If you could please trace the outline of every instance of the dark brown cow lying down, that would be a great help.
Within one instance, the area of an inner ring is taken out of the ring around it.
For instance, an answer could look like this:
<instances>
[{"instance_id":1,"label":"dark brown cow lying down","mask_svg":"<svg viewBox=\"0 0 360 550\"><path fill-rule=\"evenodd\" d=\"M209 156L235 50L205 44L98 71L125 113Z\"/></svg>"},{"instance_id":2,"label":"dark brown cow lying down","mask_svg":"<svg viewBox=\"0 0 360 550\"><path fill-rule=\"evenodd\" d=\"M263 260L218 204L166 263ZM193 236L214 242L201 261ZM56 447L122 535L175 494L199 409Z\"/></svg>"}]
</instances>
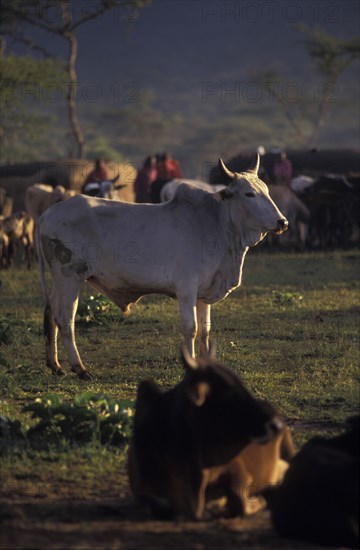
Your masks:
<instances>
[{"instance_id":1,"label":"dark brown cow lying down","mask_svg":"<svg viewBox=\"0 0 360 550\"><path fill-rule=\"evenodd\" d=\"M185 375L182 381L169 391L163 392L151 381L142 381L138 390L134 423L134 433L129 452L129 474L132 491L141 501L149 506L152 513L163 518L168 517L199 519L203 517L206 489L210 478L217 483L220 479L218 467L231 461L251 442L262 444L271 440L283 430L283 424L267 404L256 399L248 392L237 375L231 370L219 364L212 354L197 360L191 358L184 348L183 357Z\"/></svg>"},{"instance_id":2,"label":"dark brown cow lying down","mask_svg":"<svg viewBox=\"0 0 360 550\"><path fill-rule=\"evenodd\" d=\"M329 546L357 548L359 542L359 418L350 419L351 424L350 429L344 434L332 439L314 438L307 443L295 457L286 474L282 485L268 494L273 524L280 535L289 538L294 538Z\"/></svg>"}]
</instances>

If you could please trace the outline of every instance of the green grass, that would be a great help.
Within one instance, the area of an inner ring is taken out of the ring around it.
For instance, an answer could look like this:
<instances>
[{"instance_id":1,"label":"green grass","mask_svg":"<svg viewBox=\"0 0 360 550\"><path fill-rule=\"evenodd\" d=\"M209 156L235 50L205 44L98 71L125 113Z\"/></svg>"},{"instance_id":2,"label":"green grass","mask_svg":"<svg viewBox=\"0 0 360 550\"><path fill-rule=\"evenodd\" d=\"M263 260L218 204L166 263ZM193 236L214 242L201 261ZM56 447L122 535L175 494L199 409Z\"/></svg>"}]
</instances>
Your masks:
<instances>
[{"instance_id":1,"label":"green grass","mask_svg":"<svg viewBox=\"0 0 360 550\"><path fill-rule=\"evenodd\" d=\"M356 251L325 254L259 253L256 249L249 254L245 263L243 286L212 309L213 334L219 359L237 371L255 395L272 401L293 426L295 439L299 445L316 433L332 434L341 429L347 416L358 413L359 395L359 278L360 254ZM130 317L125 317L112 305L97 322L78 321L77 326L77 343L84 362L95 377L91 382L79 381L71 372L62 348L59 359L69 374L64 378L56 379L45 367L42 328L42 302L37 271L18 267L1 273L0 374L0 413L12 419L19 419L26 425L31 425L31 414L21 412L23 407L37 398L49 394L57 394L65 401L84 391L100 393L116 399L134 400L139 381L146 377L155 379L162 387L167 388L177 383L183 374L179 358L179 348L182 341L177 303L166 297L151 295L135 306ZM33 479L62 484L65 477L70 484L81 480L84 490L116 484L125 464L123 451L88 446L83 448L41 451L15 449L6 454L2 462L2 478L13 488ZM87 298L93 291L84 287L82 299Z\"/></svg>"}]
</instances>

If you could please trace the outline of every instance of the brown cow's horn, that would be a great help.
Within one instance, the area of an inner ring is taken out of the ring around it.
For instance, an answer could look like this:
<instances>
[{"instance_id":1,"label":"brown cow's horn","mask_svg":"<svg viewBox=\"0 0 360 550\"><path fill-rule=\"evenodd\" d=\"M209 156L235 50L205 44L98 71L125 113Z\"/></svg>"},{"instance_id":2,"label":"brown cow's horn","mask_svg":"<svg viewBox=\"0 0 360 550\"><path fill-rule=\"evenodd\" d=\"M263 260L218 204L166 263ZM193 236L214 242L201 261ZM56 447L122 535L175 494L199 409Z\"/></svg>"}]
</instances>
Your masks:
<instances>
[{"instance_id":1,"label":"brown cow's horn","mask_svg":"<svg viewBox=\"0 0 360 550\"><path fill-rule=\"evenodd\" d=\"M225 165L222 159L220 157L219 159L219 166L220 170L222 170L229 178L234 179L235 177L235 173L230 171Z\"/></svg>"},{"instance_id":2,"label":"brown cow's horn","mask_svg":"<svg viewBox=\"0 0 360 550\"><path fill-rule=\"evenodd\" d=\"M183 361L185 366L193 370L195 370L198 368L198 364L196 360L192 357L191 356L188 349L186 345L181 346L181 353Z\"/></svg>"},{"instance_id":3,"label":"brown cow's horn","mask_svg":"<svg viewBox=\"0 0 360 550\"><path fill-rule=\"evenodd\" d=\"M250 167L247 171L250 172L255 173L253 174L258 175L258 172L260 164L260 157L259 153L256 153L255 158L254 158Z\"/></svg>"}]
</instances>

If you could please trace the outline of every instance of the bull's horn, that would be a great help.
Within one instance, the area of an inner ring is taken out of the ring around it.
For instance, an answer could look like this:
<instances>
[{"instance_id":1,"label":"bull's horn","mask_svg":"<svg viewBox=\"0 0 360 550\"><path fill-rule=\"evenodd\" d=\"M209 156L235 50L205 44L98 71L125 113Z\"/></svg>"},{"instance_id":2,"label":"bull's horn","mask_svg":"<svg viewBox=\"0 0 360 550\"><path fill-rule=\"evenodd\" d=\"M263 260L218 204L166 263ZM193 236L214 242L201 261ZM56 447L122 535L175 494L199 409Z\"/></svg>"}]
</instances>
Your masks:
<instances>
[{"instance_id":1,"label":"bull's horn","mask_svg":"<svg viewBox=\"0 0 360 550\"><path fill-rule=\"evenodd\" d=\"M250 172L255 173L253 174L258 175L258 172L260 164L260 157L259 153L256 153L256 154L251 164L251 165L247 171Z\"/></svg>"},{"instance_id":2,"label":"bull's horn","mask_svg":"<svg viewBox=\"0 0 360 550\"><path fill-rule=\"evenodd\" d=\"M119 179L120 175L119 173L118 175L114 177L114 178L110 180L113 184L114 183Z\"/></svg>"},{"instance_id":3,"label":"bull's horn","mask_svg":"<svg viewBox=\"0 0 360 550\"><path fill-rule=\"evenodd\" d=\"M229 170L225 165L222 159L220 157L219 160L219 169L226 175L230 178L233 179L235 178L235 173Z\"/></svg>"}]
</instances>

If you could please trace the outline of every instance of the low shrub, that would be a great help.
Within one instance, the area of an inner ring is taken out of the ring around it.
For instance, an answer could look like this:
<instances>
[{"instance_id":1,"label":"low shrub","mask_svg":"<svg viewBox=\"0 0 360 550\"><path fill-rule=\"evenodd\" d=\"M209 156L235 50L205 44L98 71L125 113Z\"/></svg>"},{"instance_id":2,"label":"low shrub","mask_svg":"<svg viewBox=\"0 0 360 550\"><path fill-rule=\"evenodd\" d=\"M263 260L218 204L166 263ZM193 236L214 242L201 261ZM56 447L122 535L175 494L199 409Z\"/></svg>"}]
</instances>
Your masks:
<instances>
[{"instance_id":1,"label":"low shrub","mask_svg":"<svg viewBox=\"0 0 360 550\"><path fill-rule=\"evenodd\" d=\"M35 399L32 403L27 405L21 410L25 413L32 413L32 419L36 420L35 424L25 430L20 420L11 421L1 416L0 431L1 449L5 448L16 440L20 443L26 441L28 445L38 448L46 448L50 446L66 444L81 445L92 443L97 443L103 445L123 446L128 442L131 436L133 409L129 403L122 402L89 392L86 392L76 396L73 401L63 401L58 395L54 394Z\"/></svg>"}]
</instances>

